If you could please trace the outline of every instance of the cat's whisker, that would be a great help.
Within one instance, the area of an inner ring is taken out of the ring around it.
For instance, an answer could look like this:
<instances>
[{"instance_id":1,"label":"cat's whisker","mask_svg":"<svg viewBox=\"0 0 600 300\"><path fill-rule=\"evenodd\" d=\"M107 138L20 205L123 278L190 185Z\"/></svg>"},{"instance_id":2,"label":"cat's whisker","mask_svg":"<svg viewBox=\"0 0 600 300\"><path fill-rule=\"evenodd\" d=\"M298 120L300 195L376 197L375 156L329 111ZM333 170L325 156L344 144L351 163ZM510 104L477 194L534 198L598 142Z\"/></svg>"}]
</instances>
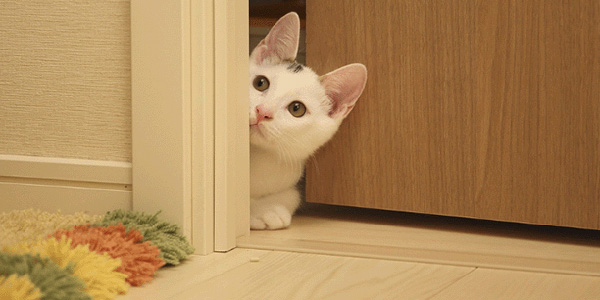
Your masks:
<instances>
[{"instance_id":1,"label":"cat's whisker","mask_svg":"<svg viewBox=\"0 0 600 300\"><path fill-rule=\"evenodd\" d=\"M297 147L298 141L296 138L288 134L284 134L279 128L273 127L271 129L272 135L277 136L277 141L278 152L281 159L287 166L289 162L289 167L292 167L294 162L293 155L294 148ZM295 143L290 142L289 139L292 139Z\"/></svg>"},{"instance_id":2,"label":"cat's whisker","mask_svg":"<svg viewBox=\"0 0 600 300\"><path fill-rule=\"evenodd\" d=\"M296 137L292 134L287 133L289 134L281 134L283 135L281 136L285 138L280 139L282 146L287 150L286 153L288 156L290 161L295 161L293 153L298 151L298 148L302 148L301 150L305 150L303 148L306 148L306 145Z\"/></svg>"},{"instance_id":3,"label":"cat's whisker","mask_svg":"<svg viewBox=\"0 0 600 300\"><path fill-rule=\"evenodd\" d=\"M287 153L287 149L282 143L283 139L281 138L282 134L280 130L276 127L265 127L266 130L273 139L273 143L277 148L277 152L280 157L280 159L285 161L285 157Z\"/></svg>"},{"instance_id":4,"label":"cat's whisker","mask_svg":"<svg viewBox=\"0 0 600 300\"><path fill-rule=\"evenodd\" d=\"M293 148L284 143L278 143L278 147L280 150L280 158L284 163L287 167L293 167L293 158L292 154Z\"/></svg>"}]
</instances>

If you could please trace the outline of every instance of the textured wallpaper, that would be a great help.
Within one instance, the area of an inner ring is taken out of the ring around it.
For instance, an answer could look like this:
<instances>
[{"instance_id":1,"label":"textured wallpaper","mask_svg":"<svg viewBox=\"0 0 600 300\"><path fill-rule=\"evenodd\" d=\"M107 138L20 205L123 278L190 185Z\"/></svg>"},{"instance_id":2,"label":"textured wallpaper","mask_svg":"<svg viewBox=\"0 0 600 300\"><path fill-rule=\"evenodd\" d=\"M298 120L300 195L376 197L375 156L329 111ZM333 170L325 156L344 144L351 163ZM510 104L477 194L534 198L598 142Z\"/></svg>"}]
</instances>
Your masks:
<instances>
[{"instance_id":1,"label":"textured wallpaper","mask_svg":"<svg viewBox=\"0 0 600 300\"><path fill-rule=\"evenodd\" d=\"M0 154L22 155L120 161L131 161L131 92L130 51L130 0L0 0Z\"/></svg>"}]
</instances>

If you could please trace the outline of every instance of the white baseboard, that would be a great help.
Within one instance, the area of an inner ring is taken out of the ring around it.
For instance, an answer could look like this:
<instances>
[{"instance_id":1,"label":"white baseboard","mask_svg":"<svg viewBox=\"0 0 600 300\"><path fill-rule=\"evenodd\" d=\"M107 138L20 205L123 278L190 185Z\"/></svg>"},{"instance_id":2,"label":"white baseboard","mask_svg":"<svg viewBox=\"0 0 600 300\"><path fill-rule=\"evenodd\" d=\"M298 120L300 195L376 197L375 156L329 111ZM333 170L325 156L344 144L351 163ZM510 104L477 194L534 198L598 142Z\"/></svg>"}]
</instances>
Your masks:
<instances>
[{"instance_id":1,"label":"white baseboard","mask_svg":"<svg viewBox=\"0 0 600 300\"><path fill-rule=\"evenodd\" d=\"M64 213L71 213L81 211L96 214L101 214L114 209L132 209L132 193L131 164L126 162L99 161L89 160L6 155L0 155L0 212L9 210L33 208L53 212L60 210Z\"/></svg>"}]
</instances>

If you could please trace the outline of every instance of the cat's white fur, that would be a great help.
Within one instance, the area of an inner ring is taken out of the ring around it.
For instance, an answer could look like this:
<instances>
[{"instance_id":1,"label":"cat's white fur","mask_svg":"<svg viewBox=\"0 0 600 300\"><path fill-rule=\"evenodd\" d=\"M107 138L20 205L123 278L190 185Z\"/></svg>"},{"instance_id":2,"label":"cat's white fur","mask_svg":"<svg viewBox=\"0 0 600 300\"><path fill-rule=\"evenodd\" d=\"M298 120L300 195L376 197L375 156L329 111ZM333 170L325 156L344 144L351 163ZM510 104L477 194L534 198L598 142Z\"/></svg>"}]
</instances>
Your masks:
<instances>
[{"instance_id":1,"label":"cat's white fur","mask_svg":"<svg viewBox=\"0 0 600 300\"><path fill-rule=\"evenodd\" d=\"M303 173L305 162L314 152L331 138L362 92L366 82L366 68L360 64L351 64L320 77L308 67L304 67L299 70L293 64L297 51L300 26L298 14L290 13L280 19L267 36L253 51L250 58L250 80L249 84L250 112L250 131L251 229L280 229L290 225L292 216L300 202L300 194L296 186ZM301 101L307 108L306 115L296 118L288 110L288 105L294 101ZM269 89L260 92L252 85L256 76L265 76L270 82Z\"/></svg>"}]
</instances>

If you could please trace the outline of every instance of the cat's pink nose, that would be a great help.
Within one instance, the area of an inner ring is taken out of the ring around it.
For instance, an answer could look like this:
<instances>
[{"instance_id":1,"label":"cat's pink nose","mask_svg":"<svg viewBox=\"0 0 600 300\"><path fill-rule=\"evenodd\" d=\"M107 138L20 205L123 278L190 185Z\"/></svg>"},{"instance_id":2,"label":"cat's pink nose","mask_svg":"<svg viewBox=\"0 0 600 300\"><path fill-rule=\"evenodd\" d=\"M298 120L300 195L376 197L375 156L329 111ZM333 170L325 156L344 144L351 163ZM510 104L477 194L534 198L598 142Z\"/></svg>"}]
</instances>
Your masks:
<instances>
[{"instance_id":1,"label":"cat's pink nose","mask_svg":"<svg viewBox=\"0 0 600 300\"><path fill-rule=\"evenodd\" d=\"M267 110L263 107L259 105L259 106L256 107L257 120L257 124L265 120L271 120L273 116L271 112Z\"/></svg>"}]
</instances>

